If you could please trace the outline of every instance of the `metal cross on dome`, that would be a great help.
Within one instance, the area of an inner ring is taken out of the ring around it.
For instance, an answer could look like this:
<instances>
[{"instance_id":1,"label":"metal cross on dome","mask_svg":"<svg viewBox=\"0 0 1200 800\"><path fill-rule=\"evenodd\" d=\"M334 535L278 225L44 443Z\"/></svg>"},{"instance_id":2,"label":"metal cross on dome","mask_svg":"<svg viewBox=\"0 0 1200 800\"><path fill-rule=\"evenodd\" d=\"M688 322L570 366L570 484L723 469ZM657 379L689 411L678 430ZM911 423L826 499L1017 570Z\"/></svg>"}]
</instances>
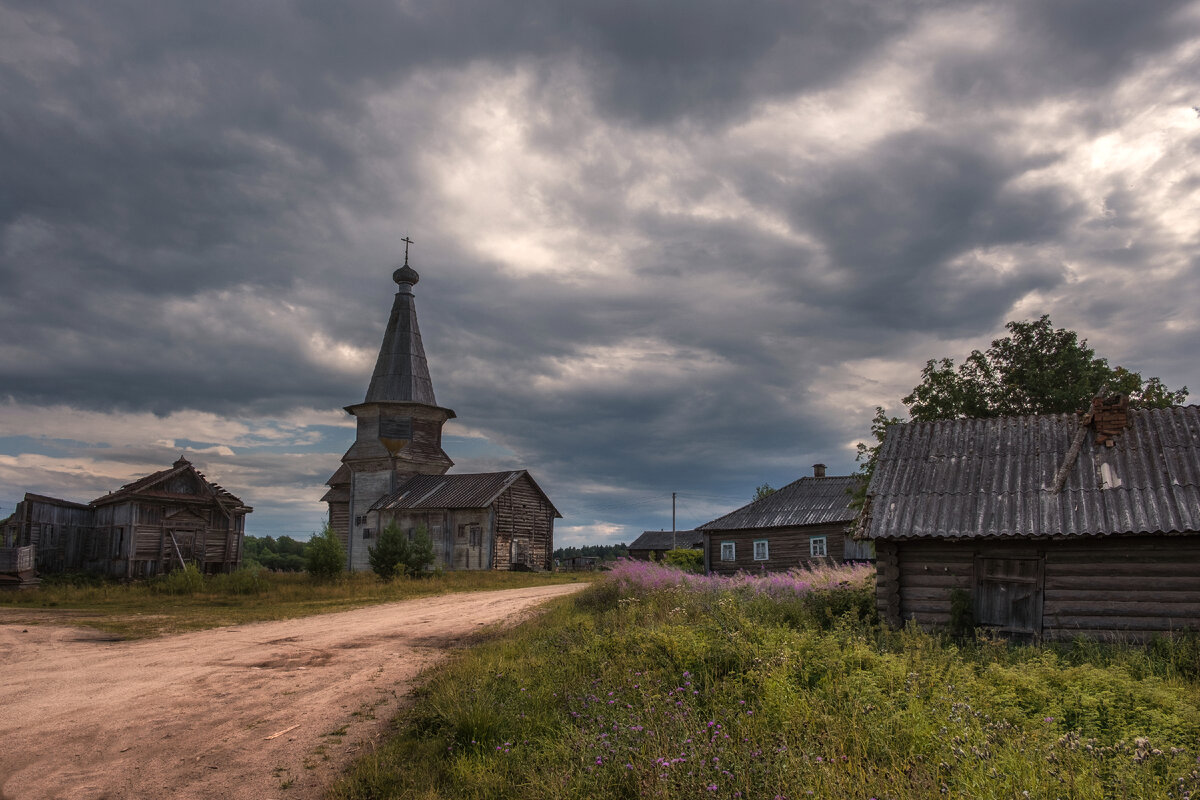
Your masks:
<instances>
[{"instance_id":1,"label":"metal cross on dome","mask_svg":"<svg viewBox=\"0 0 1200 800\"><path fill-rule=\"evenodd\" d=\"M408 266L409 256L409 246L414 243L407 235L400 240L405 242L405 259L404 266Z\"/></svg>"}]
</instances>

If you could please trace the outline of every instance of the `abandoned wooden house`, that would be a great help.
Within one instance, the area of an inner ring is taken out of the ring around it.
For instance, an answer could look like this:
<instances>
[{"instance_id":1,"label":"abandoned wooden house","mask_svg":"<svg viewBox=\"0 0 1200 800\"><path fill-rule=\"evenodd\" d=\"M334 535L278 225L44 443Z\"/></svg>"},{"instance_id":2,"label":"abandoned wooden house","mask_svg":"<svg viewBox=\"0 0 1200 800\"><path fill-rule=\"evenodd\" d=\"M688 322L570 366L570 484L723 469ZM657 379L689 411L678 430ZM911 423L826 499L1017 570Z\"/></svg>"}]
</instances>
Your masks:
<instances>
[{"instance_id":1,"label":"abandoned wooden house","mask_svg":"<svg viewBox=\"0 0 1200 800\"><path fill-rule=\"evenodd\" d=\"M420 277L410 265L406 263L392 274L398 288L365 401L344 409L358 419L356 438L327 484L330 488L322 498L329 508L329 525L337 533L347 553L348 570L369 570L369 550L382 528L394 521L410 534L423 525L433 540L437 565L445 569L552 569L553 520L562 516L527 471L446 475L453 462L442 448L442 426L456 413L437 404L417 320L413 290Z\"/></svg>"},{"instance_id":2,"label":"abandoned wooden house","mask_svg":"<svg viewBox=\"0 0 1200 800\"><path fill-rule=\"evenodd\" d=\"M785 571L794 567L873 559L871 544L850 540L847 528L856 517L856 511L850 508L853 489L859 479L855 476L826 476L824 464L815 464L813 476L803 477L764 497L697 528L702 534L706 573L730 574L740 571Z\"/></svg>"},{"instance_id":3,"label":"abandoned wooden house","mask_svg":"<svg viewBox=\"0 0 1200 800\"><path fill-rule=\"evenodd\" d=\"M696 530L686 530L682 531L645 531L627 547L630 559L647 561L652 560L659 560L669 551L673 549L689 549L700 550L703 546L703 534Z\"/></svg>"},{"instance_id":4,"label":"abandoned wooden house","mask_svg":"<svg viewBox=\"0 0 1200 800\"><path fill-rule=\"evenodd\" d=\"M181 457L168 469L156 472L85 504L27 493L12 515L0 525L4 548L0 553L0 565L20 560L25 569L6 573L10 582L30 582L28 564L32 561L37 572L44 574L68 571L86 571L125 579L150 577L193 562L205 573L229 572L240 566L245 515L253 510L222 487L207 480L189 461Z\"/></svg>"},{"instance_id":5,"label":"abandoned wooden house","mask_svg":"<svg viewBox=\"0 0 1200 800\"><path fill-rule=\"evenodd\" d=\"M877 549L877 603L881 616L895 626L911 620L926 627L976 624L1021 639L1067 639L1078 636L1140 640L1165 632L1200 628L1200 407L1131 410L1123 397L1094 402L1088 413L910 423L890 426L877 461L860 530Z\"/></svg>"}]
</instances>

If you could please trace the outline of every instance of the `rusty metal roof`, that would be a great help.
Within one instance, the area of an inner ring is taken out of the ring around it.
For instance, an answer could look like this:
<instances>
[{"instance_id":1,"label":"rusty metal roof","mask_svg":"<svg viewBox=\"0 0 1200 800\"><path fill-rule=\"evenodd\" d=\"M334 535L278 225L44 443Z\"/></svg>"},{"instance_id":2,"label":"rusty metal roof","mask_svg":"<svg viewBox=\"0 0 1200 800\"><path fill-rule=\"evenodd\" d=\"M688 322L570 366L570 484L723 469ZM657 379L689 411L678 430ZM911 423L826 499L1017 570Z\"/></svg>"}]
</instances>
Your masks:
<instances>
[{"instance_id":1,"label":"rusty metal roof","mask_svg":"<svg viewBox=\"0 0 1200 800\"><path fill-rule=\"evenodd\" d=\"M856 512L848 507L856 480L856 476L830 476L826 477L804 477L779 489L772 494L698 527L700 531L736 530L798 526L848 522L855 518Z\"/></svg>"},{"instance_id":2,"label":"rusty metal roof","mask_svg":"<svg viewBox=\"0 0 1200 800\"><path fill-rule=\"evenodd\" d=\"M1089 434L1069 471L1061 492L1052 492L1055 476L1066 457L1079 424L1075 414L1045 415L900 424L889 428L869 489L869 514L863 534L871 539L990 537L1035 537L1200 531L1200 406L1129 411L1129 426L1114 439L1114 447L1097 446Z\"/></svg>"},{"instance_id":3,"label":"rusty metal roof","mask_svg":"<svg viewBox=\"0 0 1200 800\"><path fill-rule=\"evenodd\" d=\"M486 508L506 490L518 481L522 476L527 477L534 488L546 501L557 517L562 517L549 499L525 469L509 472L432 475L416 475L403 482L396 490L381 498L371 506L371 510L386 509L414 509Z\"/></svg>"},{"instance_id":4,"label":"rusty metal roof","mask_svg":"<svg viewBox=\"0 0 1200 800\"><path fill-rule=\"evenodd\" d=\"M669 550L677 546L681 548L698 548L703 547L703 534L696 530L682 530L678 531L645 531L633 542L627 546L629 550Z\"/></svg>"}]
</instances>

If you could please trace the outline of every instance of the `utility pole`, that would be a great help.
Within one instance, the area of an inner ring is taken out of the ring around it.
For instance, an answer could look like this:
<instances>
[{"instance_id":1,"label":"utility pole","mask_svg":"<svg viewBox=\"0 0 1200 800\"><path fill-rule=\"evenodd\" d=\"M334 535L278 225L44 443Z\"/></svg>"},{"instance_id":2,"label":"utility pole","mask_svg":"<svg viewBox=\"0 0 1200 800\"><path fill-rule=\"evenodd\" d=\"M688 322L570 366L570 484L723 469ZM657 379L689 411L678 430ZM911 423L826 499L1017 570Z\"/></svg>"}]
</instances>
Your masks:
<instances>
[{"instance_id":1,"label":"utility pole","mask_svg":"<svg viewBox=\"0 0 1200 800\"><path fill-rule=\"evenodd\" d=\"M676 493L672 491L672 511L673 545L672 549L677 549L676 522Z\"/></svg>"}]
</instances>

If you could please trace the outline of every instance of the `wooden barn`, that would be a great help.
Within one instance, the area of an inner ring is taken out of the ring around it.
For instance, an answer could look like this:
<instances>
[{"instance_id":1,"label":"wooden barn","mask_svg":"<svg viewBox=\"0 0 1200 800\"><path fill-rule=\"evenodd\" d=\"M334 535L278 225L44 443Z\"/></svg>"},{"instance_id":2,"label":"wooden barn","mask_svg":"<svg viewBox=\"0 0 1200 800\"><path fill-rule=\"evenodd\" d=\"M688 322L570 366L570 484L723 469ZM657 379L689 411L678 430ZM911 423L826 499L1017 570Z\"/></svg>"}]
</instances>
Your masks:
<instances>
[{"instance_id":1,"label":"wooden barn","mask_svg":"<svg viewBox=\"0 0 1200 800\"><path fill-rule=\"evenodd\" d=\"M813 476L802 478L779 489L771 494L697 528L702 535L706 572L730 574L740 571L785 571L797 566L871 559L873 555L869 544L849 539L848 526L856 519L856 512L849 507L852 491L858 480L857 476L826 476L824 464L815 464Z\"/></svg>"},{"instance_id":2,"label":"wooden barn","mask_svg":"<svg viewBox=\"0 0 1200 800\"><path fill-rule=\"evenodd\" d=\"M1088 413L906 423L889 428L876 465L860 530L877 549L877 602L881 616L894 626L912 621L930 627L972 623L1020 639L1068 639L1078 636L1140 640L1171 631L1200 629L1200 408L1195 406L1130 411L1124 397L1095 402Z\"/></svg>"},{"instance_id":3,"label":"wooden barn","mask_svg":"<svg viewBox=\"0 0 1200 800\"><path fill-rule=\"evenodd\" d=\"M553 568L552 544L554 519L562 517L526 470L508 472L412 476L373 505L369 514L368 540L377 537L379 531L393 522L410 534L423 525L432 539L437 565L452 570L548 570Z\"/></svg>"},{"instance_id":4,"label":"wooden barn","mask_svg":"<svg viewBox=\"0 0 1200 800\"><path fill-rule=\"evenodd\" d=\"M691 549L698 550L702 549L704 542L703 534L696 530L686 530L682 531L645 531L628 546L629 558L646 561L660 559L669 551L673 549Z\"/></svg>"},{"instance_id":5,"label":"wooden barn","mask_svg":"<svg viewBox=\"0 0 1200 800\"><path fill-rule=\"evenodd\" d=\"M2 528L5 548L0 551L0 565L18 556L8 551L31 547L36 572L44 574L68 571L84 571L124 578L150 577L193 561L204 573L230 572L240 565L245 515L253 510L222 487L207 480L191 463L181 457L171 468L159 471L85 504L28 493Z\"/></svg>"},{"instance_id":6,"label":"wooden barn","mask_svg":"<svg viewBox=\"0 0 1200 800\"><path fill-rule=\"evenodd\" d=\"M356 438L327 482L329 489L321 499L329 505L329 526L337 533L346 551L348 570L369 570L369 551L382 526L394 518L407 530L424 523L433 536L440 563L446 569L551 569L554 519L562 517L526 471L446 475L454 463L442 448L442 428L456 413L437 404L417 319L413 289L420 276L406 261L392 275L398 288L365 400L344 409L358 420Z\"/></svg>"}]
</instances>

